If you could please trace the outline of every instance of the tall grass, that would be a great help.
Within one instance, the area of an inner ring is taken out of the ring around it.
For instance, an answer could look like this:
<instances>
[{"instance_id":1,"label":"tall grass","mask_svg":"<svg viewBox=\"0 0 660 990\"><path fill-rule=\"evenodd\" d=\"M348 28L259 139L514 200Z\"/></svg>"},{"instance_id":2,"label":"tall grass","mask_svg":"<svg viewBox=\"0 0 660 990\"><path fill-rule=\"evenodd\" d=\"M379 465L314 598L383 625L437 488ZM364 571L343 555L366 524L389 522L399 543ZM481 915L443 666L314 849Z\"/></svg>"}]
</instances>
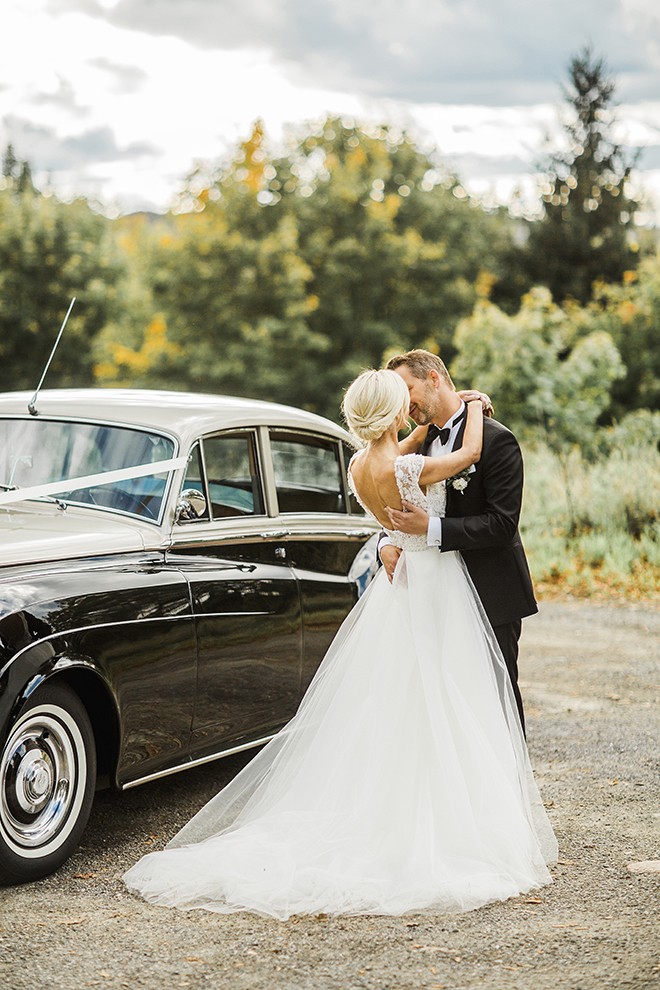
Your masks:
<instances>
[{"instance_id":1,"label":"tall grass","mask_svg":"<svg viewBox=\"0 0 660 990\"><path fill-rule=\"evenodd\" d=\"M660 601L660 455L656 441L647 438L611 448L595 460L587 459L577 447L560 458L546 446L537 444L525 448L525 492L521 530L537 591L541 599L567 593L575 596L650 601Z\"/></svg>"}]
</instances>

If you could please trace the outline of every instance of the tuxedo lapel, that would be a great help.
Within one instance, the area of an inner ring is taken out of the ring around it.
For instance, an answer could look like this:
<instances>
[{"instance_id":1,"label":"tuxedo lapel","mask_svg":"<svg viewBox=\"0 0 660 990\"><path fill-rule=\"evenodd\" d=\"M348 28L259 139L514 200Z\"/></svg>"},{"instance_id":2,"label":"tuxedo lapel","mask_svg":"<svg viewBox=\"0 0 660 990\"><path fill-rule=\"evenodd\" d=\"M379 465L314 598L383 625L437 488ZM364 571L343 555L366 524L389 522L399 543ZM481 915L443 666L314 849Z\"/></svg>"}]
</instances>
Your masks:
<instances>
[{"instance_id":1,"label":"tuxedo lapel","mask_svg":"<svg viewBox=\"0 0 660 990\"><path fill-rule=\"evenodd\" d=\"M466 427L466 417L464 417L460 424L459 428L452 446L452 452L458 450L462 447L465 429Z\"/></svg>"},{"instance_id":2,"label":"tuxedo lapel","mask_svg":"<svg viewBox=\"0 0 660 990\"><path fill-rule=\"evenodd\" d=\"M447 501L446 514L449 516L453 515L454 506L458 507L461 503L457 500L464 497L464 492L460 493L454 490L453 486L448 483L446 488L447 494ZM452 447L452 452L460 450L463 444L464 435L466 426L467 416L465 415L461 422Z\"/></svg>"}]
</instances>

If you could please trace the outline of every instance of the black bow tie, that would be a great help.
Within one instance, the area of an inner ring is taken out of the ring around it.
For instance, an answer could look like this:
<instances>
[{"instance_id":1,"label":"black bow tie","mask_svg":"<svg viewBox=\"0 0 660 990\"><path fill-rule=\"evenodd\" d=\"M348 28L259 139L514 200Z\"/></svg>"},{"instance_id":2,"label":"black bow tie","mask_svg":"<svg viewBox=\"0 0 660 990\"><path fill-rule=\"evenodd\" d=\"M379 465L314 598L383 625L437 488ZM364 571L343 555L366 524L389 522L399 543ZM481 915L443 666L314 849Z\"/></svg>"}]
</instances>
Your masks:
<instances>
[{"instance_id":1,"label":"black bow tie","mask_svg":"<svg viewBox=\"0 0 660 990\"><path fill-rule=\"evenodd\" d=\"M433 423L429 425L427 432L427 444L429 445L437 439L439 439L442 444L446 444L448 442L450 434L450 427L445 427L441 428Z\"/></svg>"},{"instance_id":2,"label":"black bow tie","mask_svg":"<svg viewBox=\"0 0 660 990\"><path fill-rule=\"evenodd\" d=\"M465 417L467 412L467 408L465 405L460 413L450 421L448 426L441 428L432 423L428 426L426 442L428 447L434 440L439 439L443 445L447 443L449 439L451 430L454 426L458 425Z\"/></svg>"}]
</instances>

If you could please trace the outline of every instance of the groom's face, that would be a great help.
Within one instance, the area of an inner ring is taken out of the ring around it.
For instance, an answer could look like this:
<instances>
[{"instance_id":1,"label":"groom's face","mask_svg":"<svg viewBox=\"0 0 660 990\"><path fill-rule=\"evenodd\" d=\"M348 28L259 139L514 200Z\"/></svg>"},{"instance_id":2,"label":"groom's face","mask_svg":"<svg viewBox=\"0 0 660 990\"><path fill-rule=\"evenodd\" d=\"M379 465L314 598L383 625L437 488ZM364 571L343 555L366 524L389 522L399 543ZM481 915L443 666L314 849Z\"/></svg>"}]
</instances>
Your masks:
<instances>
[{"instance_id":1,"label":"groom's face","mask_svg":"<svg viewBox=\"0 0 660 990\"><path fill-rule=\"evenodd\" d=\"M415 377L407 366L402 365L395 369L408 387L410 398L410 406L409 415L417 425L426 425L435 421L441 413L443 403L441 392L443 387L436 372L430 372L426 379L422 379Z\"/></svg>"}]
</instances>

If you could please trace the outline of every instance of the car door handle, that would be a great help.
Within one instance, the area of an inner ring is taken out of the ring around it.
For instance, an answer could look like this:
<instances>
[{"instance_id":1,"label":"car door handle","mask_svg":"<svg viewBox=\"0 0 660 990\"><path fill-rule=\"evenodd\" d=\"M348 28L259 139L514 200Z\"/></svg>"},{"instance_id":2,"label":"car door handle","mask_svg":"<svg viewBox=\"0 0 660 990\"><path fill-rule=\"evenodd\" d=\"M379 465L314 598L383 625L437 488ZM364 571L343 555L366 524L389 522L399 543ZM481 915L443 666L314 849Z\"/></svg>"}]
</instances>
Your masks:
<instances>
[{"instance_id":1,"label":"car door handle","mask_svg":"<svg viewBox=\"0 0 660 990\"><path fill-rule=\"evenodd\" d=\"M267 539L279 539L288 536L291 532L283 528L283 530L278 530L263 532L260 534L262 538Z\"/></svg>"}]
</instances>

